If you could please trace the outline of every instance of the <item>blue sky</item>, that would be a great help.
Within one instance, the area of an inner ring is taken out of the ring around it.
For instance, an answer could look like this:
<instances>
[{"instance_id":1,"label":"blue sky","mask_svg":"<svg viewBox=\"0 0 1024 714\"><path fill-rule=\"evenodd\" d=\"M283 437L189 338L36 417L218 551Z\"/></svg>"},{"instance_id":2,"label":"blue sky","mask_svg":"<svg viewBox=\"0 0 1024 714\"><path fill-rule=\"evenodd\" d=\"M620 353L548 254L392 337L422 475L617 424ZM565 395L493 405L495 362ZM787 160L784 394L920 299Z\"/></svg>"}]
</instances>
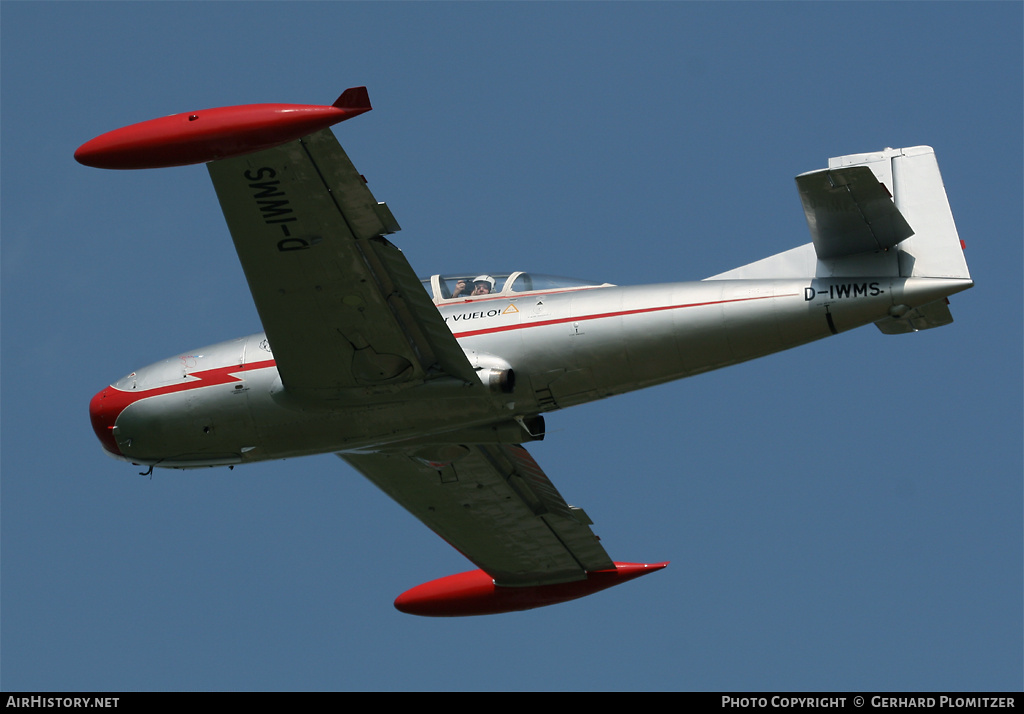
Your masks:
<instances>
[{"instance_id":1,"label":"blue sky","mask_svg":"<svg viewBox=\"0 0 1024 714\"><path fill-rule=\"evenodd\" d=\"M1018 3L4 3L0 6L2 195L2 450L0 466L0 686L8 690L606 690L1019 690L1022 686L1022 165L1022 5ZM699 279L809 241L792 177L842 154L921 144L934 145L977 287L952 299L953 326L894 338L868 327L770 358L548 416L548 440L529 448L570 502L585 507L613 558L673 563L660 573L573 603L499 617L435 620L402 615L390 603L403 589L468 567L463 558L332 455L228 469L156 472L152 479L102 453L88 423L88 399L137 366L261 328L204 168L108 173L79 166L71 156L81 142L124 124L191 109L255 102L331 103L345 87L367 84L375 111L335 128L341 143L404 228L395 238L418 272L529 270L629 284Z\"/></svg>"}]
</instances>

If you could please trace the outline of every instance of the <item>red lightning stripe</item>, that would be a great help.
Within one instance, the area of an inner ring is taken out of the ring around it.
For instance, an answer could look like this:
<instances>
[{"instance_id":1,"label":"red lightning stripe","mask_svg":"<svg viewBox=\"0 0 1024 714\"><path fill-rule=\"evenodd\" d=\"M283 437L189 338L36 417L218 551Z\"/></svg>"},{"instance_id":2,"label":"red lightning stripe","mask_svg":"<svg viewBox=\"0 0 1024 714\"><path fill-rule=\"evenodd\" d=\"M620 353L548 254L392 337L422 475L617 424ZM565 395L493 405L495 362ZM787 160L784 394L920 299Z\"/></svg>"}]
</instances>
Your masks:
<instances>
[{"instance_id":1,"label":"red lightning stripe","mask_svg":"<svg viewBox=\"0 0 1024 714\"><path fill-rule=\"evenodd\" d=\"M119 415L129 406L138 401L152 397L204 387L243 381L234 375L241 372L276 367L274 359L240 365L235 365L194 372L186 375L187 381L154 388L135 391L125 391L109 386L94 396L90 403L90 416L95 433L107 450L117 454L121 453L113 436L112 430Z\"/></svg>"},{"instance_id":2,"label":"red lightning stripe","mask_svg":"<svg viewBox=\"0 0 1024 714\"><path fill-rule=\"evenodd\" d=\"M114 453L120 453L111 431L117 418L124 409L137 401L167 394L242 381L236 374L248 371L277 367L273 359L239 365L232 365L193 372L186 375L188 380L146 390L126 391L109 386L96 395L90 403L90 413L95 432L107 449ZM798 294L761 296L643 308L515 324L454 333L454 337L461 338L528 328L679 309L784 297L792 297Z\"/></svg>"},{"instance_id":3,"label":"red lightning stripe","mask_svg":"<svg viewBox=\"0 0 1024 714\"><path fill-rule=\"evenodd\" d=\"M198 371L186 374L188 381L163 386L150 389L123 393L132 397L130 403L145 398L203 387L214 386L243 381L234 374L277 366L274 360L262 361Z\"/></svg>"}]
</instances>

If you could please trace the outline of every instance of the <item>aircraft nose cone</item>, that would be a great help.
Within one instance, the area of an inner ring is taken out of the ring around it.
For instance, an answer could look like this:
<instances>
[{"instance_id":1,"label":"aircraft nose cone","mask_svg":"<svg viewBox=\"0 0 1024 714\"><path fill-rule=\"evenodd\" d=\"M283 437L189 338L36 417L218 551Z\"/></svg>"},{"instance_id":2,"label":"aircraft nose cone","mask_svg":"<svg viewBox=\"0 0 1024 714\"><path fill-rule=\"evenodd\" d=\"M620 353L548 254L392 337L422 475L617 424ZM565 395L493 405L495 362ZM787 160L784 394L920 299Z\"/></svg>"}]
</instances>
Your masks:
<instances>
[{"instance_id":1,"label":"aircraft nose cone","mask_svg":"<svg viewBox=\"0 0 1024 714\"><path fill-rule=\"evenodd\" d=\"M117 456L123 456L114 437L113 430L117 417L124 408L114 397L112 387L107 387L99 392L91 399L89 407L91 423L96 434L104 449Z\"/></svg>"}]
</instances>

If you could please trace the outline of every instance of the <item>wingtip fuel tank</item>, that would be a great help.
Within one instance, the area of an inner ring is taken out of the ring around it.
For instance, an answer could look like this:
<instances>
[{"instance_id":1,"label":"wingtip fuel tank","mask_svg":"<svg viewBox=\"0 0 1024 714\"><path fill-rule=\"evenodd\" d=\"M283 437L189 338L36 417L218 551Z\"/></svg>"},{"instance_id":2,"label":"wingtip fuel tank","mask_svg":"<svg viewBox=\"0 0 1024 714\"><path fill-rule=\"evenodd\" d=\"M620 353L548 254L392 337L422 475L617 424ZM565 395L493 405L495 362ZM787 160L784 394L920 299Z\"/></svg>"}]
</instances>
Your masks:
<instances>
[{"instance_id":1,"label":"wingtip fuel tank","mask_svg":"<svg viewBox=\"0 0 1024 714\"><path fill-rule=\"evenodd\" d=\"M105 133L81 145L75 152L75 160L86 166L110 169L136 169L181 166L227 158L273 147L296 139L371 110L366 87L355 87L347 90L331 105L257 104L222 107L176 114L134 124Z\"/></svg>"},{"instance_id":2,"label":"wingtip fuel tank","mask_svg":"<svg viewBox=\"0 0 1024 714\"><path fill-rule=\"evenodd\" d=\"M646 564L616 562L614 569L589 572L584 580L546 585L512 587L496 585L488 573L481 570L475 570L444 577L422 584L403 593L394 602L396 609L407 614L436 617L451 617L505 613L531 609L573 600L665 568L669 563Z\"/></svg>"}]
</instances>

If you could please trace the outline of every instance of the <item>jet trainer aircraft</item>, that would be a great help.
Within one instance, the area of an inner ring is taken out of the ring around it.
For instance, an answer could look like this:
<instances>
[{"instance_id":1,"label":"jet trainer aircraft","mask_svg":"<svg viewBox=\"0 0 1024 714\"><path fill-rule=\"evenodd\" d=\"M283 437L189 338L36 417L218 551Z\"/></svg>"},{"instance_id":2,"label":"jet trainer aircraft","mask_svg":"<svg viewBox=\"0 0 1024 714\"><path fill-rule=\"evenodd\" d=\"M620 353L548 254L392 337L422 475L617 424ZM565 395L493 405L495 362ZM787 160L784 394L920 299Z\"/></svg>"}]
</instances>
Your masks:
<instances>
[{"instance_id":1,"label":"jet trainer aircraft","mask_svg":"<svg viewBox=\"0 0 1024 714\"><path fill-rule=\"evenodd\" d=\"M614 562L600 544L584 511L569 505L521 443L544 438L544 413L764 356L873 322L885 334L907 333L951 323L947 297L973 286L932 148L923 146L844 156L795 179L813 242L701 281L626 287L517 271L417 278L403 254L384 237L400 229L389 208L375 199L328 127L371 109L365 87L347 89L332 106L267 104L226 107L168 116L109 132L79 147L75 158L89 166L124 169L206 163L265 332L182 353L131 373L99 392L90 403L91 422L105 452L135 464L171 468L208 468L333 451L471 560L478 569L426 583L400 595L394 605L404 612L437 616L487 614L533 608L577 598L667 566Z\"/></svg>"}]
</instances>

